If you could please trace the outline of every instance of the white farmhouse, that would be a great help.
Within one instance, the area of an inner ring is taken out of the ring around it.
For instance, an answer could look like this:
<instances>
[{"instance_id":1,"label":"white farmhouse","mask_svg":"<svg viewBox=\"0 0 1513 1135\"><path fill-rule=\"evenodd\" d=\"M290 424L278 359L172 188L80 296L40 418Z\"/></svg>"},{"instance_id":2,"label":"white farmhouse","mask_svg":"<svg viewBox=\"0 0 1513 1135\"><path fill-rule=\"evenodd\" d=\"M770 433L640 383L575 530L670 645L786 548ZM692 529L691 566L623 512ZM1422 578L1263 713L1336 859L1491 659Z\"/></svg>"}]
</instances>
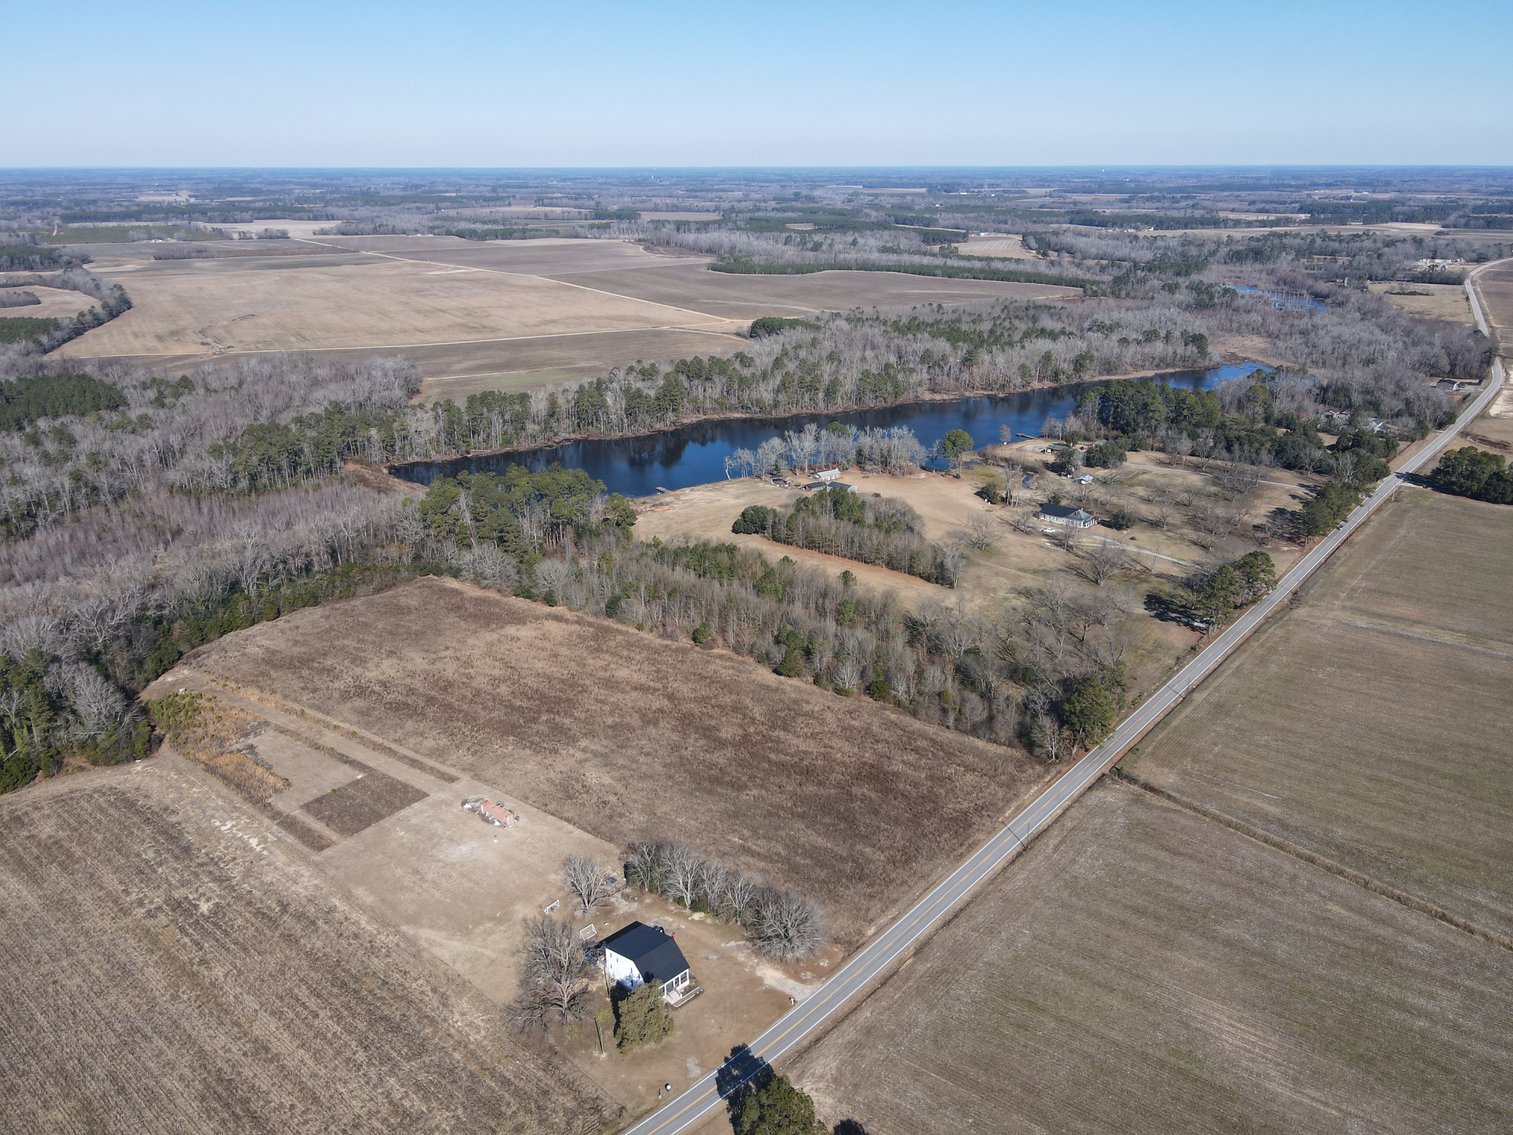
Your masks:
<instances>
[{"instance_id":1,"label":"white farmhouse","mask_svg":"<svg viewBox=\"0 0 1513 1135\"><path fill-rule=\"evenodd\" d=\"M608 937L601 943L603 950L602 966L609 981L629 989L654 980L662 982L664 999L674 1004L679 1003L689 991L691 976L688 964L675 940L661 929L635 921Z\"/></svg>"}]
</instances>

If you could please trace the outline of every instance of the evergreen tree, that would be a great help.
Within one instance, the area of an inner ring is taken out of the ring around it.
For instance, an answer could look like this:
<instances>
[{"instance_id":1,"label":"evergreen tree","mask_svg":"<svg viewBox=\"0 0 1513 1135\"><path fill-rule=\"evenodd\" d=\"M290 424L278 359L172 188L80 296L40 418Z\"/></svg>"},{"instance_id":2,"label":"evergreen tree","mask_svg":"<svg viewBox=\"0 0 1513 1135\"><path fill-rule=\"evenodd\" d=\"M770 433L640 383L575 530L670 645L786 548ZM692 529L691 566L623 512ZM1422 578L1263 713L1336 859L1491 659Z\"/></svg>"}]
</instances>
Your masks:
<instances>
[{"instance_id":1,"label":"evergreen tree","mask_svg":"<svg viewBox=\"0 0 1513 1135\"><path fill-rule=\"evenodd\" d=\"M647 1044L656 1044L667 1038L673 1030L673 1020L663 998L661 981L653 981L638 986L620 999L615 1006L616 1015L615 1032L617 1046L625 1052Z\"/></svg>"},{"instance_id":2,"label":"evergreen tree","mask_svg":"<svg viewBox=\"0 0 1513 1135\"><path fill-rule=\"evenodd\" d=\"M785 1076L774 1073L761 1084L740 1094L732 1104L732 1124L736 1135L825 1135L826 1128L817 1121L813 1100L803 1091L793 1086Z\"/></svg>"}]
</instances>

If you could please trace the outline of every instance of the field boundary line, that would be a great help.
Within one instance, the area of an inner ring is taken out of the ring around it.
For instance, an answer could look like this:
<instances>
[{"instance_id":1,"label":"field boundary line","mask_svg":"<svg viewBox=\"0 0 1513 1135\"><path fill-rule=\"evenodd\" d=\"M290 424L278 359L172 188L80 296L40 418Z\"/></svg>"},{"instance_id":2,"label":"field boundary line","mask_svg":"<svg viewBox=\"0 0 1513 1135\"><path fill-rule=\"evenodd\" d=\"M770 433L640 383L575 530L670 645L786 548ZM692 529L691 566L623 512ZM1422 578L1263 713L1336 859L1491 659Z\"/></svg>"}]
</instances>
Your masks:
<instances>
[{"instance_id":1,"label":"field boundary line","mask_svg":"<svg viewBox=\"0 0 1513 1135\"><path fill-rule=\"evenodd\" d=\"M309 707L290 702L258 687L211 678L209 683L239 699L299 720L312 720L329 732L350 737L364 747L405 767L449 785L456 783L462 778L451 770L416 754L396 747L356 726L339 721ZM322 742L293 728L264 719L268 726L294 740L335 757L339 762L372 771L380 771L353 757L343 754Z\"/></svg>"},{"instance_id":2,"label":"field boundary line","mask_svg":"<svg viewBox=\"0 0 1513 1135\"><path fill-rule=\"evenodd\" d=\"M1157 785L1121 767L1115 767L1110 774L1116 782L1123 783L1190 813L1226 828L1361 888L1512 953L1513 938L1449 911L1425 899L1392 886L1329 857L1312 851L1286 838L1168 788Z\"/></svg>"}]
</instances>

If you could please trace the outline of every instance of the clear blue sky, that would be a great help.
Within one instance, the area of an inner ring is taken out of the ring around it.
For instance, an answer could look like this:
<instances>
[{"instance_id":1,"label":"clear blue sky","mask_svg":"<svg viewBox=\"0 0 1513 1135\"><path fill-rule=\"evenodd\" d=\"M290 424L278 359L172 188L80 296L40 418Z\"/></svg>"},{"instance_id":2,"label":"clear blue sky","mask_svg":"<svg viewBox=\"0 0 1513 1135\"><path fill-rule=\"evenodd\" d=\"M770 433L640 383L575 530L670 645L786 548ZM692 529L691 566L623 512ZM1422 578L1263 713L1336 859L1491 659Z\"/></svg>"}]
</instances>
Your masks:
<instances>
[{"instance_id":1,"label":"clear blue sky","mask_svg":"<svg viewBox=\"0 0 1513 1135\"><path fill-rule=\"evenodd\" d=\"M62 6L15 0L5 15L7 113L0 117L0 166L419 166L1249 164L1513 164L1513 102L1502 54L1513 39L1513 2L1354 0L1267 3L1064 0L914 3L696 3L321 2L194 0L77 0Z\"/></svg>"}]
</instances>

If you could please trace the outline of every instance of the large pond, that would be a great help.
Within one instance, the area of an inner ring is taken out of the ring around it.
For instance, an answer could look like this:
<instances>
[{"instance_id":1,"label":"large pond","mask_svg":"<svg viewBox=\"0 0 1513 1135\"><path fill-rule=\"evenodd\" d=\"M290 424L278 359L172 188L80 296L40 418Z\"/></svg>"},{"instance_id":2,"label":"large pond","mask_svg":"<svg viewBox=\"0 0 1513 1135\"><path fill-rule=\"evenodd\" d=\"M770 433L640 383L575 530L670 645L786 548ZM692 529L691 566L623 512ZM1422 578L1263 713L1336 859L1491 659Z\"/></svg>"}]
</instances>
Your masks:
<instances>
[{"instance_id":1,"label":"large pond","mask_svg":"<svg viewBox=\"0 0 1513 1135\"><path fill-rule=\"evenodd\" d=\"M554 463L583 469L610 491L638 497L724 479L726 457L741 448L754 450L767 439L812 422L823 425L834 420L859 427L909 426L924 445L934 446L953 428L966 429L978 447L999 441L1005 427L1013 435L1038 435L1048 418L1064 416L1074 409L1087 384L1027 391L1003 396L980 396L944 401L921 402L853 412L793 415L779 418L745 418L702 422L654 434L623 438L578 440L547 448L393 466L393 474L420 484L465 471L501 471L513 463L537 470ZM1162 374L1159 379L1180 387L1205 390L1262 368L1250 362Z\"/></svg>"}]
</instances>

